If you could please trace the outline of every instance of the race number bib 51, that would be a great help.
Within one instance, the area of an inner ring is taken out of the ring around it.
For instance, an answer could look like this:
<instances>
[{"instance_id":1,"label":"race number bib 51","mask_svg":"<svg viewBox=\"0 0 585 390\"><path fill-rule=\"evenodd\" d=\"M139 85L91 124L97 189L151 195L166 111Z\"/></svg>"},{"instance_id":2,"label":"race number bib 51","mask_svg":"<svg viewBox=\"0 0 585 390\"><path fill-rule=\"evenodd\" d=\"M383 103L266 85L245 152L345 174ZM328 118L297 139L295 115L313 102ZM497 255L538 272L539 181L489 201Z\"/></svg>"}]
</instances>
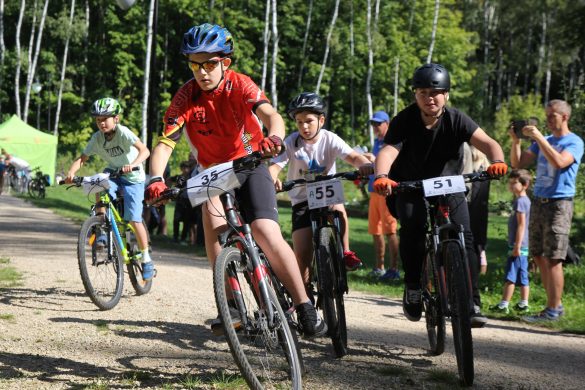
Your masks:
<instances>
[{"instance_id":1,"label":"race number bib 51","mask_svg":"<svg viewBox=\"0 0 585 390\"><path fill-rule=\"evenodd\" d=\"M459 175L457 176L446 176L433 178L422 181L424 193L426 197L456 193L466 192L465 182L463 176Z\"/></svg>"},{"instance_id":2,"label":"race number bib 51","mask_svg":"<svg viewBox=\"0 0 585 390\"><path fill-rule=\"evenodd\" d=\"M340 179L332 179L332 180L313 182L315 183L307 183L306 187L309 210L322 207L325 207L336 204L343 204L344 200L343 187Z\"/></svg>"},{"instance_id":3,"label":"race number bib 51","mask_svg":"<svg viewBox=\"0 0 585 390\"><path fill-rule=\"evenodd\" d=\"M232 189L240 187L241 185L233 169L233 162L229 162L220 164L209 168L191 178L187 182L187 191L188 197L193 207L194 207L206 201L211 197L217 196Z\"/></svg>"}]
</instances>

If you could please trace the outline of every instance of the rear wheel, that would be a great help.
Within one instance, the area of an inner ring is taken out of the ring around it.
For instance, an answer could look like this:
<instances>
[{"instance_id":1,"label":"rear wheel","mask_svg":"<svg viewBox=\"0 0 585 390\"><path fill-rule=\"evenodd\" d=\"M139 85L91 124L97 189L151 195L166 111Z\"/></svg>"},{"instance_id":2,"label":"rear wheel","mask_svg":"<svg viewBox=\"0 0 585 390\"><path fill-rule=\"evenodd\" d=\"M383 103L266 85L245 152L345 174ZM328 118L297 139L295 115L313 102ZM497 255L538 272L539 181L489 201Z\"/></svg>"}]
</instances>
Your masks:
<instances>
[{"instance_id":1,"label":"rear wheel","mask_svg":"<svg viewBox=\"0 0 585 390\"><path fill-rule=\"evenodd\" d=\"M427 253L423 265L422 281L423 293L423 309L425 313L426 326L430 349L430 352L434 355L441 355L444 351L446 327L445 317L443 312L439 293L438 292L438 277L432 257L434 253Z\"/></svg>"},{"instance_id":2,"label":"rear wheel","mask_svg":"<svg viewBox=\"0 0 585 390\"><path fill-rule=\"evenodd\" d=\"M45 192L44 183L37 179L32 179L28 184L28 192L31 197L40 199L45 197Z\"/></svg>"},{"instance_id":3,"label":"rear wheel","mask_svg":"<svg viewBox=\"0 0 585 390\"><path fill-rule=\"evenodd\" d=\"M457 361L459 376L465 386L472 386L474 379L474 365L473 346L470 317L471 313L471 303L470 284L468 268L465 259L463 249L458 241L445 241L443 244L443 257L447 273L449 300L453 333L453 338Z\"/></svg>"},{"instance_id":4,"label":"rear wheel","mask_svg":"<svg viewBox=\"0 0 585 390\"><path fill-rule=\"evenodd\" d=\"M285 315L270 283L265 284L268 291L268 302L260 303L254 292L254 288L246 270L240 251L235 248L225 248L220 254L215 262L214 273L214 289L217 306L223 322L224 332L233 357L246 381L251 389L282 388L302 389L301 368L296 350L295 341ZM232 325L232 313L236 307L241 319ZM262 278L258 284L264 283L270 279Z\"/></svg>"},{"instance_id":5,"label":"rear wheel","mask_svg":"<svg viewBox=\"0 0 585 390\"><path fill-rule=\"evenodd\" d=\"M341 277L340 273L341 255L333 228L325 227L319 230L319 245L317 249L316 256L319 287L319 302L323 311L329 334L337 357L341 357L347 355L347 332L344 301L344 296L345 290L341 288L340 281Z\"/></svg>"},{"instance_id":6,"label":"rear wheel","mask_svg":"<svg viewBox=\"0 0 585 390\"><path fill-rule=\"evenodd\" d=\"M132 238L128 244L129 248L128 253L130 260L130 262L126 264L130 281L138 296L146 294L151 290L152 284L152 279L144 280L142 276L142 264L140 256L135 257L141 252L134 237L134 233L130 232ZM143 220L143 224L147 233L148 241L150 242L148 235L148 230Z\"/></svg>"},{"instance_id":7,"label":"rear wheel","mask_svg":"<svg viewBox=\"0 0 585 390\"><path fill-rule=\"evenodd\" d=\"M94 304L102 310L112 309L120 300L123 289L123 264L121 250L113 234L107 227L102 216L93 216L86 220L82 226L78 239L78 260L81 277L86 292ZM99 236L106 238L105 246L101 247L98 243ZM112 248L111 253L108 248Z\"/></svg>"}]
</instances>

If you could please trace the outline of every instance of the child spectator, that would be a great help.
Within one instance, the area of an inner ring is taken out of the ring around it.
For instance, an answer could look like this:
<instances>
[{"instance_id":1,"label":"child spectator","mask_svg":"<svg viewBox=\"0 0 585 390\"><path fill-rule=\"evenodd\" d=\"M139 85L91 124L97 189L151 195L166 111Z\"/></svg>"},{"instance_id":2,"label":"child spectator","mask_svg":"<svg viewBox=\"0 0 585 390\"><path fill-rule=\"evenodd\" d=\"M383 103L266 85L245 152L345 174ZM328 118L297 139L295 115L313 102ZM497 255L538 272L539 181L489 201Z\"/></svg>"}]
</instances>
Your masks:
<instances>
[{"instance_id":1,"label":"child spectator","mask_svg":"<svg viewBox=\"0 0 585 390\"><path fill-rule=\"evenodd\" d=\"M511 299L516 285L520 286L520 301L513 307L518 311L526 312L529 308L528 304L529 290L528 265L528 228L531 202L526 193L526 191L530 184L531 176L527 170L523 169L512 170L509 176L508 185L509 190L513 193L514 199L512 204L513 212L510 216L508 223L508 231L509 253L506 266L506 280L504 284L502 298L499 304L495 305L490 308L493 311L509 314L509 303Z\"/></svg>"},{"instance_id":2,"label":"child spectator","mask_svg":"<svg viewBox=\"0 0 585 390\"><path fill-rule=\"evenodd\" d=\"M291 134L284 141L286 148L283 154L273 159L273 163L269 168L277 189L281 189L281 183L277 178L280 171L290 162L286 180L302 178L305 173L310 172L317 174L327 175L336 173L336 158L340 158L363 171L367 175L373 172L373 166L367 158L355 151L337 135L323 128L326 110L324 102L317 94L304 92L293 99L289 104L287 110L289 117L295 121L298 131ZM306 186L298 186L289 191L293 209L292 217L293 223L292 231L293 247L306 286L310 281L309 273L313 250L311 224L308 209ZM349 234L347 214L343 204L333 205L333 209L340 211L342 216L342 236L345 266L349 270L355 270L363 264L355 253L349 250Z\"/></svg>"}]
</instances>

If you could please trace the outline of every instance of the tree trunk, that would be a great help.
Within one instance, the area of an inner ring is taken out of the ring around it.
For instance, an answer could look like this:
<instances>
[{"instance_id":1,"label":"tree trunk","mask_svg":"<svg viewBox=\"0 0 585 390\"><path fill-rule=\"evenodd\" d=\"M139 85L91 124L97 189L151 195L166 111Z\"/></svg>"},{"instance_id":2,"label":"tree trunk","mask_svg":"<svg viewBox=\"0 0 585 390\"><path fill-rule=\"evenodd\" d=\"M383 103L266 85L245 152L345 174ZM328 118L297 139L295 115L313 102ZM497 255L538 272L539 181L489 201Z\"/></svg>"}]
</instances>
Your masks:
<instances>
[{"instance_id":1,"label":"tree trunk","mask_svg":"<svg viewBox=\"0 0 585 390\"><path fill-rule=\"evenodd\" d=\"M435 0L435 6L433 24L432 29L431 40L429 48L429 51L426 63L430 63L432 62L432 58L434 47L436 36L436 32L437 28L439 11L440 5L440 0Z\"/></svg>"},{"instance_id":2,"label":"tree trunk","mask_svg":"<svg viewBox=\"0 0 585 390\"><path fill-rule=\"evenodd\" d=\"M542 14L542 23L541 42L539 47L538 54L537 68L535 78L534 93L538 94L543 73L543 64L545 60L545 55L547 27L547 17L545 11Z\"/></svg>"},{"instance_id":3,"label":"tree trunk","mask_svg":"<svg viewBox=\"0 0 585 390\"><path fill-rule=\"evenodd\" d=\"M6 49L4 39L4 0L0 0L0 69L3 69L4 62ZM0 91L3 87L3 72L0 72ZM2 102L0 98L0 118L2 115Z\"/></svg>"},{"instance_id":4,"label":"tree trunk","mask_svg":"<svg viewBox=\"0 0 585 390\"><path fill-rule=\"evenodd\" d=\"M309 33L310 29L312 13L313 5L313 0L309 0L309 8L307 16L305 33L303 41L303 44L301 52L301 61L299 70L299 74L297 86L297 89L301 89L302 80L303 76L305 60L305 56L308 38Z\"/></svg>"},{"instance_id":5,"label":"tree trunk","mask_svg":"<svg viewBox=\"0 0 585 390\"><path fill-rule=\"evenodd\" d=\"M372 117L373 111L372 99L371 94L371 83L373 68L373 55L371 23L371 0L367 0L366 11L366 30L368 49L368 65L366 79L366 94L368 115L368 119ZM370 151L373 147L374 143L374 135L372 127L368 126L369 131L370 145Z\"/></svg>"},{"instance_id":6,"label":"tree trunk","mask_svg":"<svg viewBox=\"0 0 585 390\"><path fill-rule=\"evenodd\" d=\"M64 85L64 82L66 71L69 44L72 31L73 20L75 12L75 0L71 0L71 5L67 36L65 44L61 74L60 79L60 84L57 99L57 105L55 117L54 129L53 134L58 137L59 120L62 101L62 97Z\"/></svg>"},{"instance_id":7,"label":"tree trunk","mask_svg":"<svg viewBox=\"0 0 585 390\"><path fill-rule=\"evenodd\" d=\"M142 122L141 139L144 144L148 146L148 119L150 91L151 65L152 57L155 54L152 52L153 47L154 17L156 0L150 0L147 27L147 38L146 47L145 68L143 86L144 93L143 95L142 118Z\"/></svg>"},{"instance_id":8,"label":"tree trunk","mask_svg":"<svg viewBox=\"0 0 585 390\"><path fill-rule=\"evenodd\" d=\"M27 122L29 104L32 85L35 77L38 60L40 53L41 45L43 34L47 13L49 0L45 0L43 11L39 23L39 29L38 34L36 40L36 44L33 57L31 62L29 66L29 73L28 73L24 107L23 118L24 121ZM34 36L34 32L30 34ZM32 38L31 41L32 44Z\"/></svg>"},{"instance_id":9,"label":"tree trunk","mask_svg":"<svg viewBox=\"0 0 585 390\"><path fill-rule=\"evenodd\" d=\"M271 98L272 104L276 109L278 102L277 87L277 83L276 79L277 73L278 46L279 39L277 21L277 0L272 0L272 37L273 43L272 60L271 83Z\"/></svg>"},{"instance_id":10,"label":"tree trunk","mask_svg":"<svg viewBox=\"0 0 585 390\"><path fill-rule=\"evenodd\" d=\"M20 93L19 95L20 85L20 75L22 63L21 55L20 36L24 14L25 8L25 0L21 0L21 6L19 16L16 28L16 46L15 44L16 52L16 60L15 79L14 83L15 87L15 101L16 115L20 118L22 118L21 114Z\"/></svg>"},{"instance_id":11,"label":"tree trunk","mask_svg":"<svg viewBox=\"0 0 585 390\"><path fill-rule=\"evenodd\" d=\"M394 86L394 101L393 116L396 116L398 111L398 104L399 84L399 80L400 62L400 58L396 57L395 65Z\"/></svg>"},{"instance_id":12,"label":"tree trunk","mask_svg":"<svg viewBox=\"0 0 585 390\"><path fill-rule=\"evenodd\" d=\"M264 38L263 63L262 70L261 89L265 91L267 74L268 62L268 53L270 34L270 16L271 0L266 0L265 9L265 22L263 38Z\"/></svg>"},{"instance_id":13,"label":"tree trunk","mask_svg":"<svg viewBox=\"0 0 585 390\"><path fill-rule=\"evenodd\" d=\"M321 83L325 69L327 64L328 56L330 48L330 44L331 38L334 28L338 14L340 0L336 0L335 6L334 10L329 29L326 40L324 57L318 79L315 91L318 95L320 89Z\"/></svg>"},{"instance_id":14,"label":"tree trunk","mask_svg":"<svg viewBox=\"0 0 585 390\"><path fill-rule=\"evenodd\" d=\"M354 17L353 0L350 0L350 62L349 66L350 76L350 122L352 138L352 144L355 145L356 144L355 123L355 113L354 90L354 69L355 51L354 28Z\"/></svg>"},{"instance_id":15,"label":"tree trunk","mask_svg":"<svg viewBox=\"0 0 585 390\"><path fill-rule=\"evenodd\" d=\"M548 102L549 100L550 87L551 79L551 57L552 59L551 47L550 42L547 48L547 54L545 76L545 85L544 98L544 102ZM566 99L566 96L562 98Z\"/></svg>"},{"instance_id":16,"label":"tree trunk","mask_svg":"<svg viewBox=\"0 0 585 390\"><path fill-rule=\"evenodd\" d=\"M85 28L83 42L83 67L85 71L82 75L81 84L80 94L82 99L85 100L86 96L86 89L87 71L89 63L88 59L89 41L90 16L89 0L85 0Z\"/></svg>"}]
</instances>

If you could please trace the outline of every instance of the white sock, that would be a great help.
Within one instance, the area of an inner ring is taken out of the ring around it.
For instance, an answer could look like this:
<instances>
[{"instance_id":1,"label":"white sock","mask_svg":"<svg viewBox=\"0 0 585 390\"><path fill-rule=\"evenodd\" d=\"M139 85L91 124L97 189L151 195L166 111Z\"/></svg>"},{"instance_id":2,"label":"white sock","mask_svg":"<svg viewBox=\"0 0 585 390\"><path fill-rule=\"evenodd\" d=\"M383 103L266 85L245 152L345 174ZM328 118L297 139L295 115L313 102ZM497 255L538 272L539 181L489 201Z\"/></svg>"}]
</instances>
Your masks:
<instances>
[{"instance_id":1,"label":"white sock","mask_svg":"<svg viewBox=\"0 0 585 390\"><path fill-rule=\"evenodd\" d=\"M497 305L501 308L507 308L509 305L509 301L501 300L501 302Z\"/></svg>"},{"instance_id":2,"label":"white sock","mask_svg":"<svg viewBox=\"0 0 585 390\"><path fill-rule=\"evenodd\" d=\"M141 251L142 255L142 263L147 263L152 261L151 257L150 256L148 248L145 249Z\"/></svg>"}]
</instances>

